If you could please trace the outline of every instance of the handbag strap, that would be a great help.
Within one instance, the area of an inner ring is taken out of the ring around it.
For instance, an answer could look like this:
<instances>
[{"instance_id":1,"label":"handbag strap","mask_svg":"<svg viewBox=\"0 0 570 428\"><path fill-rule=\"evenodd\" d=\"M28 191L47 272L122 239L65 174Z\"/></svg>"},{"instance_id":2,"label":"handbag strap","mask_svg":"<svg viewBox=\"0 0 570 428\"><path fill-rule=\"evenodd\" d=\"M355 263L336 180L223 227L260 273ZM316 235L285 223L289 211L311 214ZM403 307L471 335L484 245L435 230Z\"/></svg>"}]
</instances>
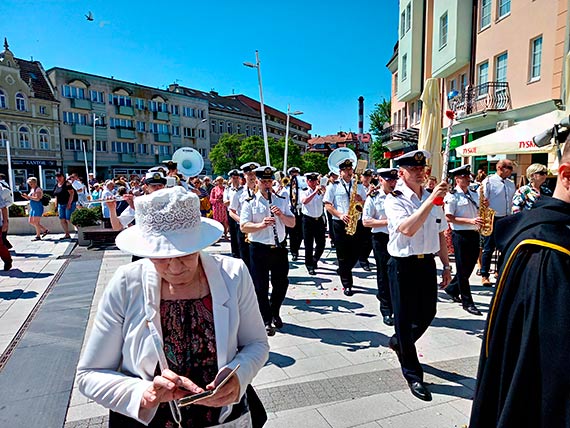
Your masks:
<instances>
[{"instance_id":1,"label":"handbag strap","mask_svg":"<svg viewBox=\"0 0 570 428\"><path fill-rule=\"evenodd\" d=\"M159 334L151 319L146 321L149 328L154 346L158 356L159 365L162 373L163 372L168 369L168 365L166 357L162 348L162 342ZM181 424L182 418L180 410L178 406L173 399L169 404L175 423L181 428Z\"/></svg>"}]
</instances>

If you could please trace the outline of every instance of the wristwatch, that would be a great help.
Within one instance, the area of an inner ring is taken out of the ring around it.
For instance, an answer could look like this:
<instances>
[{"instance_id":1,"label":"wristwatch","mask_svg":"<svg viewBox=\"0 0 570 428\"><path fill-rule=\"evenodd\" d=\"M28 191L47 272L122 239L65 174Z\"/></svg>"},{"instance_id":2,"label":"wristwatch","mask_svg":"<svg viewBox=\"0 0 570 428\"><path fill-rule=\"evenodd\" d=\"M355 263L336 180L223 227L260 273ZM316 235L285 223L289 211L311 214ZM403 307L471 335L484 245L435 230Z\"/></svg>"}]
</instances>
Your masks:
<instances>
[{"instance_id":1,"label":"wristwatch","mask_svg":"<svg viewBox=\"0 0 570 428\"><path fill-rule=\"evenodd\" d=\"M451 271L452 270L450 265L444 265L443 268L444 271L447 270Z\"/></svg>"}]
</instances>

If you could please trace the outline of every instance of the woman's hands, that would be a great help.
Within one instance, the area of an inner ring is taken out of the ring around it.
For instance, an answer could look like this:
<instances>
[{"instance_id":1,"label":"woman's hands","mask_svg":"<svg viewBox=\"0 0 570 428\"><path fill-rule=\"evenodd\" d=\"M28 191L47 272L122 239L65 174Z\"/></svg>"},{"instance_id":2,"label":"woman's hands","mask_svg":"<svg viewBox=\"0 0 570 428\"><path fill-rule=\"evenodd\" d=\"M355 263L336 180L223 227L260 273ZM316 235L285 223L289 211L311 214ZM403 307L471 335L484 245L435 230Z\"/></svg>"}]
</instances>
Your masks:
<instances>
[{"instance_id":1,"label":"woman's hands","mask_svg":"<svg viewBox=\"0 0 570 428\"><path fill-rule=\"evenodd\" d=\"M145 391L141 400L141 408L152 408L157 406L161 403L179 399L190 394L196 394L204 391L204 389L199 387L186 377L180 376L168 369L163 372L161 376L156 376L153 380L153 384Z\"/></svg>"},{"instance_id":2,"label":"woman's hands","mask_svg":"<svg viewBox=\"0 0 570 428\"><path fill-rule=\"evenodd\" d=\"M156 407L161 403L176 400L192 394L204 392L204 389L198 386L186 377L178 375L170 370L165 370L161 376L156 376L153 380L153 384L145 391L141 400L141 407L146 409ZM240 384L237 376L233 375L214 395L196 402L196 404L211 407L222 407L237 402L239 398L240 390ZM215 389L215 384L212 382L206 386L207 391Z\"/></svg>"}]
</instances>

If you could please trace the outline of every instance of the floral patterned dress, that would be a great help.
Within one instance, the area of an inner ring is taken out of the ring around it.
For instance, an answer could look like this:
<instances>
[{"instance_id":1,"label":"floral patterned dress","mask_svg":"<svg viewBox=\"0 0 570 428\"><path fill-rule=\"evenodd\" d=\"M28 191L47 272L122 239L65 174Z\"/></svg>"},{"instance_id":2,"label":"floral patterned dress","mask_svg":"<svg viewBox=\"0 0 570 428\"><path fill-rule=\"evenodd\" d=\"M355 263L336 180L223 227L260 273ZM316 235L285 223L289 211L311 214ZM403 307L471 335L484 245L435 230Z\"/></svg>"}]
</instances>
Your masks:
<instances>
[{"instance_id":1,"label":"floral patterned dress","mask_svg":"<svg viewBox=\"0 0 570 428\"><path fill-rule=\"evenodd\" d=\"M210 194L210 201L212 205L213 211L213 219L225 225L228 221L227 216L227 209L223 202L224 187L215 186L212 190Z\"/></svg>"},{"instance_id":2,"label":"floral patterned dress","mask_svg":"<svg viewBox=\"0 0 570 428\"><path fill-rule=\"evenodd\" d=\"M532 186L528 185L523 185L514 193L513 200L512 213L515 214L524 210L528 210L532 208L536 202L541 196L539 192L535 190Z\"/></svg>"},{"instance_id":3,"label":"floral patterned dress","mask_svg":"<svg viewBox=\"0 0 570 428\"><path fill-rule=\"evenodd\" d=\"M162 300L160 307L161 324L164 342L164 350L168 363L169 369L176 373L187 377L202 388L213 381L218 371L212 301L211 294L201 299L167 300ZM191 405L180 409L182 417L182 424L184 428L206 427L218 424L221 408L216 408L197 405ZM156 428L176 428L168 403L162 403L149 427ZM160 373L158 366L156 373Z\"/></svg>"}]
</instances>

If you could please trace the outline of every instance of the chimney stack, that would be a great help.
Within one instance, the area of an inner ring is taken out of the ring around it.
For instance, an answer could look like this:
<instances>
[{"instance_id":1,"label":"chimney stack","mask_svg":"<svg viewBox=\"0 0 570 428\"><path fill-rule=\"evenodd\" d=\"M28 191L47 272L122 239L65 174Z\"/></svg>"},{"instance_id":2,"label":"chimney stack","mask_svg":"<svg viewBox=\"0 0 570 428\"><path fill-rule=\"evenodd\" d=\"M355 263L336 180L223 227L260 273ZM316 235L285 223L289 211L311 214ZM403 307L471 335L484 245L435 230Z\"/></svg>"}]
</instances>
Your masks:
<instances>
[{"instance_id":1,"label":"chimney stack","mask_svg":"<svg viewBox=\"0 0 570 428\"><path fill-rule=\"evenodd\" d=\"M361 136L364 132L363 117L364 119L364 98L365 97L361 96L358 99L359 104L358 115L358 131Z\"/></svg>"}]
</instances>

